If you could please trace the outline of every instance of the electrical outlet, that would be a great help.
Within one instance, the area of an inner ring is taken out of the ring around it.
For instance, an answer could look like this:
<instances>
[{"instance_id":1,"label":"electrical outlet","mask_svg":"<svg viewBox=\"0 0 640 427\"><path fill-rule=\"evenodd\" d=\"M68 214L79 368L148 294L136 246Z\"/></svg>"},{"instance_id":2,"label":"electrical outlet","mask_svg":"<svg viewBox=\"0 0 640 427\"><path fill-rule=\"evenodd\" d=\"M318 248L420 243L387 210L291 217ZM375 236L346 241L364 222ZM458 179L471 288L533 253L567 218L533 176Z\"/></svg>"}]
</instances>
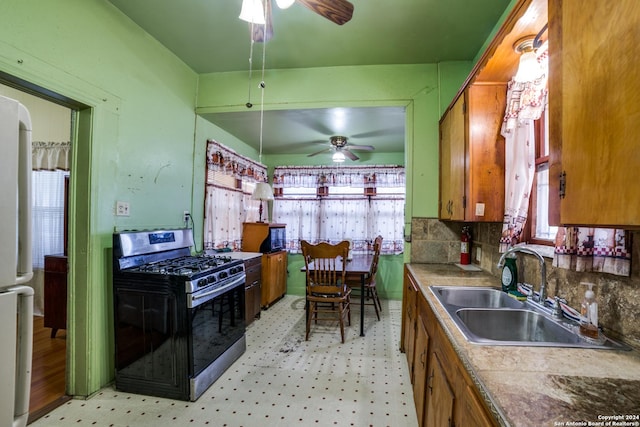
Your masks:
<instances>
[{"instance_id":1,"label":"electrical outlet","mask_svg":"<svg viewBox=\"0 0 640 427\"><path fill-rule=\"evenodd\" d=\"M116 204L116 216L129 216L130 214L130 207L128 202L121 201L117 201Z\"/></svg>"},{"instance_id":2,"label":"electrical outlet","mask_svg":"<svg viewBox=\"0 0 640 427\"><path fill-rule=\"evenodd\" d=\"M183 221L187 224L190 218L190 212L187 210L186 209L183 213Z\"/></svg>"},{"instance_id":3,"label":"electrical outlet","mask_svg":"<svg viewBox=\"0 0 640 427\"><path fill-rule=\"evenodd\" d=\"M476 249L476 261L480 263L482 259L482 251L480 246L477 246Z\"/></svg>"}]
</instances>

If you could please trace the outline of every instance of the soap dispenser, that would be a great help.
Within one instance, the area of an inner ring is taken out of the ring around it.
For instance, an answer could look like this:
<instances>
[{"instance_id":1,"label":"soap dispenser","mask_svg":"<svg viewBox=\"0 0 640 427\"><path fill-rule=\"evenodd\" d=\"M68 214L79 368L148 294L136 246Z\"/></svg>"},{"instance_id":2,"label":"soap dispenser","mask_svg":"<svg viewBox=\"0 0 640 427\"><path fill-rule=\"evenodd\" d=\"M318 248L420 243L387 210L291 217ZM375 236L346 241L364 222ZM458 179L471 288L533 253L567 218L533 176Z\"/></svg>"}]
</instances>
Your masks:
<instances>
[{"instance_id":1,"label":"soap dispenser","mask_svg":"<svg viewBox=\"0 0 640 427\"><path fill-rule=\"evenodd\" d=\"M598 322L598 305L595 299L595 294L593 290L594 283L590 283L584 282L580 284L588 287L585 293L583 301L581 305L580 332L583 336L594 339L599 339Z\"/></svg>"}]
</instances>

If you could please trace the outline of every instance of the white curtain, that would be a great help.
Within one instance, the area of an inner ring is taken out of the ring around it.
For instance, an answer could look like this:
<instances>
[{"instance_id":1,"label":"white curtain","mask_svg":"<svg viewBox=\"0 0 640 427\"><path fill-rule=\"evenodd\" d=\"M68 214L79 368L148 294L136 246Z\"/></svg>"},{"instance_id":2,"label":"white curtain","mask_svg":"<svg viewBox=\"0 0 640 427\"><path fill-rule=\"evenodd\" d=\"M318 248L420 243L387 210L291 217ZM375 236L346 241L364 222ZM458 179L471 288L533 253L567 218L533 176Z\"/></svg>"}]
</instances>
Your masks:
<instances>
[{"instance_id":1,"label":"white curtain","mask_svg":"<svg viewBox=\"0 0 640 427\"><path fill-rule=\"evenodd\" d=\"M540 118L545 106L547 93L547 45L546 43L536 52L540 66L540 71L534 80L524 82L510 81L508 87L506 111L501 133L505 138L505 208L503 226L500 241L500 251L502 252L521 241L522 231L527 219L529 202L535 170L535 151L536 145L534 127L534 121Z\"/></svg>"},{"instance_id":2,"label":"white curtain","mask_svg":"<svg viewBox=\"0 0 640 427\"><path fill-rule=\"evenodd\" d=\"M69 154L71 146L70 142L54 142L34 141L32 144L32 170L47 170L51 171L56 170L60 170L69 171Z\"/></svg>"},{"instance_id":3,"label":"white curtain","mask_svg":"<svg viewBox=\"0 0 640 427\"><path fill-rule=\"evenodd\" d=\"M242 222L253 222L258 221L260 201L251 199L251 195L256 183L266 181L267 173L266 166L240 155L229 148L215 141L209 140L207 144L207 156L206 160L207 174L205 193L204 238L204 248L209 250L228 248L232 250L241 250ZM268 210L268 206L264 206L264 210Z\"/></svg>"},{"instance_id":4,"label":"white curtain","mask_svg":"<svg viewBox=\"0 0 640 427\"><path fill-rule=\"evenodd\" d=\"M33 223L33 264L35 268L44 268L44 255L64 254L64 178L70 174L65 171L33 171L32 175L33 199L32 213Z\"/></svg>"},{"instance_id":5,"label":"white curtain","mask_svg":"<svg viewBox=\"0 0 640 427\"><path fill-rule=\"evenodd\" d=\"M351 240L354 253L368 251L374 238L380 234L383 238L382 253L401 253L404 247L403 238L404 214L404 195L405 179L404 168L396 166L313 167L309 166L291 167L275 167L274 176L274 191L276 195L273 206L273 221L287 225L287 248L292 252L299 252L299 240L339 242L346 239ZM316 195L318 190L324 187L328 188L329 195L320 197ZM369 196L365 195L365 189L371 190L373 195Z\"/></svg>"}]
</instances>

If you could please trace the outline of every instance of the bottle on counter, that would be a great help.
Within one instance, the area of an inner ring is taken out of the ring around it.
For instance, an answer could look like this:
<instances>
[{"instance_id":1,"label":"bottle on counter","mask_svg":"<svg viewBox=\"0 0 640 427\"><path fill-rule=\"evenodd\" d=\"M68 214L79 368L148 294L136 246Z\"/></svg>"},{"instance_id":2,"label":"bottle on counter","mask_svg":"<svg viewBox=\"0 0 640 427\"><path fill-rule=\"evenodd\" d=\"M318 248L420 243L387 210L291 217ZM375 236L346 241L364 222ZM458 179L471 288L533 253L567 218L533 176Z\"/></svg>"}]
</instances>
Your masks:
<instances>
[{"instance_id":1,"label":"bottle on counter","mask_svg":"<svg viewBox=\"0 0 640 427\"><path fill-rule=\"evenodd\" d=\"M595 339L599 339L598 320L598 305L595 299L595 294L593 290L594 283L584 282L580 284L588 287L584 295L584 299L581 305L580 333L587 338Z\"/></svg>"}]
</instances>

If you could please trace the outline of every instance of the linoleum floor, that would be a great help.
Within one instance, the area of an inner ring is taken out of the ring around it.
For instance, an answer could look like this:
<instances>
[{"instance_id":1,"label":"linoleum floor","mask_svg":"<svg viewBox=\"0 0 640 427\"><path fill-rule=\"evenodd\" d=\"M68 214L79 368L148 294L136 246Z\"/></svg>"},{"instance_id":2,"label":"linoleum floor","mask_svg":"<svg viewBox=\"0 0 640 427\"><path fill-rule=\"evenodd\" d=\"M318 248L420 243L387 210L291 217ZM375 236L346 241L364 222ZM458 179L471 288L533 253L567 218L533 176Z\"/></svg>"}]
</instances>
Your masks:
<instances>
[{"instance_id":1,"label":"linoleum floor","mask_svg":"<svg viewBox=\"0 0 640 427\"><path fill-rule=\"evenodd\" d=\"M346 328L345 344L341 344L338 323L313 325L309 341L304 341L304 297L287 295L267 310L247 328L247 350L195 403L119 392L109 385L88 399L73 399L31 424L35 427L56 426L154 426L216 426L242 427L265 426L363 426L416 427L417 422L405 355L399 351L401 319L401 301L383 300L381 321L377 321L372 306L365 307L365 338L359 336L359 303L352 303L352 325Z\"/></svg>"}]
</instances>

